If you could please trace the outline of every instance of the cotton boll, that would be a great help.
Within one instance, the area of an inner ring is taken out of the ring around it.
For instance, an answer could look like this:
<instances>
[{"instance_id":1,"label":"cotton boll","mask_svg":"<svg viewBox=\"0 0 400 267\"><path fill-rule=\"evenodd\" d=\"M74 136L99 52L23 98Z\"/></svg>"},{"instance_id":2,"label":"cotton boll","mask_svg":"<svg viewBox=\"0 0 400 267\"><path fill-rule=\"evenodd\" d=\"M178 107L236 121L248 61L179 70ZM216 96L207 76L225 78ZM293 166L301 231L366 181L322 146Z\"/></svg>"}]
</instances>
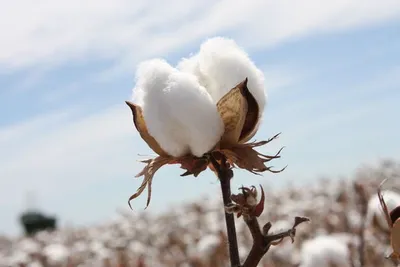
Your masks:
<instances>
[{"instance_id":1,"label":"cotton boll","mask_svg":"<svg viewBox=\"0 0 400 267\"><path fill-rule=\"evenodd\" d=\"M27 264L30 260L30 258L28 254L24 252L18 250L14 252L13 253L9 259L9 265L14 266L22 264Z\"/></svg>"},{"instance_id":2,"label":"cotton boll","mask_svg":"<svg viewBox=\"0 0 400 267\"><path fill-rule=\"evenodd\" d=\"M264 88L264 76L261 70L258 69L248 56L233 40L220 37L215 37L206 41L201 45L199 53L190 58L184 59L179 63L177 69L194 74L198 79L201 85L205 87L212 97L214 102L218 102L228 91L241 82L247 77L249 90L256 99L260 109L260 116L262 113L266 103L266 96Z\"/></svg>"},{"instance_id":3,"label":"cotton boll","mask_svg":"<svg viewBox=\"0 0 400 267\"><path fill-rule=\"evenodd\" d=\"M34 262L30 262L27 266L28 267L43 267L43 266L40 262L36 261L32 261Z\"/></svg>"},{"instance_id":4,"label":"cotton boll","mask_svg":"<svg viewBox=\"0 0 400 267\"><path fill-rule=\"evenodd\" d=\"M35 240L31 239L24 239L18 244L18 248L25 252L29 254L33 254L39 252L41 249L41 247Z\"/></svg>"},{"instance_id":5,"label":"cotton boll","mask_svg":"<svg viewBox=\"0 0 400 267\"><path fill-rule=\"evenodd\" d=\"M305 241L302 246L301 253L301 263L300 267L329 267L333 265L338 266L345 267L349 267L351 266L349 258L350 258L350 252L347 243L340 239L332 236L320 236L313 239Z\"/></svg>"},{"instance_id":6,"label":"cotton boll","mask_svg":"<svg viewBox=\"0 0 400 267\"><path fill-rule=\"evenodd\" d=\"M44 248L43 253L47 258L49 264L56 265L66 262L70 254L69 250L63 245L62 244L58 244L54 243L56 244L51 244L47 246Z\"/></svg>"},{"instance_id":7,"label":"cotton boll","mask_svg":"<svg viewBox=\"0 0 400 267\"><path fill-rule=\"evenodd\" d=\"M220 240L218 236L214 235L205 235L207 236L203 236L201 240L200 239L197 245L197 250L198 254L205 258L209 257L213 251L217 248L221 241Z\"/></svg>"},{"instance_id":8,"label":"cotton boll","mask_svg":"<svg viewBox=\"0 0 400 267\"><path fill-rule=\"evenodd\" d=\"M384 213L381 207L379 199L377 195L373 195L370 199L368 203L368 209L366 219L369 224L371 224L373 220L374 216L376 219L380 226L384 229L388 229L388 226L385 217L384 218ZM389 210L389 212L395 208L399 205L400 205L400 195L397 193L392 191L386 190L382 192L382 195Z\"/></svg>"},{"instance_id":9,"label":"cotton boll","mask_svg":"<svg viewBox=\"0 0 400 267\"><path fill-rule=\"evenodd\" d=\"M166 62L162 60L153 60L142 63L138 70L138 78L136 87L134 93L134 99L143 108L143 115L147 125L149 133L156 139L159 144L168 154L176 157L191 153L196 156L201 156L210 150L218 142L224 131L224 126L216 107L206 89L200 85L194 75L180 72L172 67Z\"/></svg>"}]
</instances>

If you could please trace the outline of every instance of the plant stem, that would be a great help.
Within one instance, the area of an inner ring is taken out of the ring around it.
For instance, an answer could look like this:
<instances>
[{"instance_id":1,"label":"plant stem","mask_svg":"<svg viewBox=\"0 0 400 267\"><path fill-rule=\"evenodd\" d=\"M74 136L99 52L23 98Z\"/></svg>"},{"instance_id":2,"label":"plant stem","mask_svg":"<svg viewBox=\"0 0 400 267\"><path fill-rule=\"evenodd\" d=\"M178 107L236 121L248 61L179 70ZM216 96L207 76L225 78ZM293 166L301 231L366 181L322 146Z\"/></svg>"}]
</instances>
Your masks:
<instances>
[{"instance_id":1,"label":"plant stem","mask_svg":"<svg viewBox=\"0 0 400 267\"><path fill-rule=\"evenodd\" d=\"M220 181L221 187L224 206L225 211L225 207L232 203L231 198L231 192L230 181L233 176L233 172L226 163L226 159L222 159L222 163L220 164L214 159L216 158L211 157L211 162L217 172ZM225 212L225 219L226 223L228 240L229 244L229 253L230 257L231 267L241 267L240 261L236 231L234 216L234 214L229 214Z\"/></svg>"},{"instance_id":2,"label":"plant stem","mask_svg":"<svg viewBox=\"0 0 400 267\"><path fill-rule=\"evenodd\" d=\"M271 223L264 224L263 230L261 230L260 226L256 217L248 216L250 217L245 218L245 222L249 229L251 233L253 240L253 244L249 254L244 263L241 267L256 267L259 263L265 254L267 253L271 246L277 244L276 242L281 242L283 238L288 237L292 238L292 243L296 232L296 227L301 223L309 221L309 219L304 217L296 217L292 228L282 232L275 234L268 235L268 231L269 231L271 227Z\"/></svg>"},{"instance_id":3,"label":"plant stem","mask_svg":"<svg viewBox=\"0 0 400 267\"><path fill-rule=\"evenodd\" d=\"M248 256L245 261L243 265L245 267L250 267L257 266L266 252L269 248L269 245L267 246L261 231L258 221L256 217L251 217L245 220L245 221L251 233L253 240L253 244Z\"/></svg>"}]
</instances>

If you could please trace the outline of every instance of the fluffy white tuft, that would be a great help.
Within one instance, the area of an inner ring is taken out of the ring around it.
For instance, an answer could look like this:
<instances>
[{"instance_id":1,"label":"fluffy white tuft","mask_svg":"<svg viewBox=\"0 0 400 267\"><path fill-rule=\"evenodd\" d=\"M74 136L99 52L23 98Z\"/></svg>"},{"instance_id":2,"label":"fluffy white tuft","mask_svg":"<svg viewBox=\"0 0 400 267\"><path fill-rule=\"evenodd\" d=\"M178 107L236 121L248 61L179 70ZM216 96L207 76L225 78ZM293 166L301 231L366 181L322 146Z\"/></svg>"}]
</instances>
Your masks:
<instances>
[{"instance_id":1,"label":"fluffy white tuft","mask_svg":"<svg viewBox=\"0 0 400 267\"><path fill-rule=\"evenodd\" d=\"M43 254L46 255L46 256L48 260L51 265L58 265L64 263L62 262L66 262L70 254L69 250L68 249L65 245L61 244L54 243L46 246L43 250Z\"/></svg>"},{"instance_id":2,"label":"fluffy white tuft","mask_svg":"<svg viewBox=\"0 0 400 267\"><path fill-rule=\"evenodd\" d=\"M179 63L177 68L182 71L194 74L199 79L199 83L206 88L212 97L215 103L225 95L228 91L248 77L248 88L257 101L260 109L260 117L266 105L266 95L264 85L265 78L263 72L259 69L255 65L248 56L246 52L237 45L234 40L221 37L214 37L206 41L201 45L200 50L197 54L189 58L184 59Z\"/></svg>"},{"instance_id":3,"label":"fluffy white tuft","mask_svg":"<svg viewBox=\"0 0 400 267\"><path fill-rule=\"evenodd\" d=\"M350 261L349 263L350 253L348 244L339 238L332 236L319 236L313 239L305 241L302 246L301 253L301 263L300 267L328 267L333 266L350 267Z\"/></svg>"},{"instance_id":4,"label":"fluffy white tuft","mask_svg":"<svg viewBox=\"0 0 400 267\"><path fill-rule=\"evenodd\" d=\"M139 65L137 72L137 83L134 92L134 101L143 108L143 114L148 128L149 134L153 136L164 150L170 155L177 157L190 153L199 157L210 150L218 142L224 131L224 126L216 107L210 95L204 87L199 84L197 79L193 74L181 72L169 65L166 61L159 59L146 61Z\"/></svg>"}]
</instances>

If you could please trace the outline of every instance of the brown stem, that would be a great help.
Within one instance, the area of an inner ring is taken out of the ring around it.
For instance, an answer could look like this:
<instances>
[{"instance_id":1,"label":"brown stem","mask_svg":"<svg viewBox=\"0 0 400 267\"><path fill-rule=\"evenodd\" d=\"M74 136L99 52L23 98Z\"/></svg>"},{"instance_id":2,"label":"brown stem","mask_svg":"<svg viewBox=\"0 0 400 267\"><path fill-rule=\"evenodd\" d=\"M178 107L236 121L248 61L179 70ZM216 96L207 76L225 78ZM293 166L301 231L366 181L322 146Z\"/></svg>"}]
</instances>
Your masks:
<instances>
[{"instance_id":1,"label":"brown stem","mask_svg":"<svg viewBox=\"0 0 400 267\"><path fill-rule=\"evenodd\" d=\"M264 237L262 234L257 218L258 217L249 217L251 218L246 218L245 221L251 233L253 240L253 244L249 254L245 261L242 267L246 267L257 266L266 252L268 251L269 247L265 242Z\"/></svg>"},{"instance_id":2,"label":"brown stem","mask_svg":"<svg viewBox=\"0 0 400 267\"><path fill-rule=\"evenodd\" d=\"M365 264L365 242L365 230L367 226L367 222L366 218L368 210L368 195L365 188L362 184L356 183L354 185L355 192L357 193L358 200L357 198L358 202L361 211L362 221L361 226L359 230L359 244L358 248L359 262L359 266L364 266Z\"/></svg>"},{"instance_id":3,"label":"brown stem","mask_svg":"<svg viewBox=\"0 0 400 267\"><path fill-rule=\"evenodd\" d=\"M224 208L232 203L231 198L231 193L230 180L233 176L233 172L226 163L226 159L223 158L220 165L213 156L211 156L210 160L218 175L220 181L222 193ZM240 267L240 261L236 231L234 216L234 214L229 214L225 211L225 219L226 223L229 246L229 251L230 257L231 267Z\"/></svg>"},{"instance_id":4,"label":"brown stem","mask_svg":"<svg viewBox=\"0 0 400 267\"><path fill-rule=\"evenodd\" d=\"M253 240L253 244L249 254L244 263L242 267L256 267L272 245L277 242L280 242L284 237L289 237L293 240L296 232L296 228L300 223L305 222L310 220L308 218L300 217L296 217L294 224L292 228L286 231L277 234L269 235L268 236L268 232L271 227L271 223L267 223L263 228L263 231L261 231L260 226L256 217L249 217L245 218L246 225L247 225L251 233Z\"/></svg>"}]
</instances>

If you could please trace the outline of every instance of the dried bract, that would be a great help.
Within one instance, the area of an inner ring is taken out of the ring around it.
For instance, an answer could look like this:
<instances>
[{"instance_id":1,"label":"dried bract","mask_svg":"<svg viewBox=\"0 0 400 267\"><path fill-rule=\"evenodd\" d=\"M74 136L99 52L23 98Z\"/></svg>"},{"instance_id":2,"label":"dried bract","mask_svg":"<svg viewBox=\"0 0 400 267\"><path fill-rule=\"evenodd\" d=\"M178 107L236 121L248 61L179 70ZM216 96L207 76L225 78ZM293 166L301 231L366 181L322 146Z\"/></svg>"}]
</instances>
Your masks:
<instances>
[{"instance_id":1,"label":"dried bract","mask_svg":"<svg viewBox=\"0 0 400 267\"><path fill-rule=\"evenodd\" d=\"M258 217L261 215L264 209L265 196L264 191L262 186L260 184L261 192L261 198L259 202L257 202L257 191L254 186L250 187L252 188L244 187L239 188L242 192L238 194L232 194L230 199L234 202L229 206L225 208L228 213L236 213L238 218L242 215L245 217L253 216Z\"/></svg>"}]
</instances>

